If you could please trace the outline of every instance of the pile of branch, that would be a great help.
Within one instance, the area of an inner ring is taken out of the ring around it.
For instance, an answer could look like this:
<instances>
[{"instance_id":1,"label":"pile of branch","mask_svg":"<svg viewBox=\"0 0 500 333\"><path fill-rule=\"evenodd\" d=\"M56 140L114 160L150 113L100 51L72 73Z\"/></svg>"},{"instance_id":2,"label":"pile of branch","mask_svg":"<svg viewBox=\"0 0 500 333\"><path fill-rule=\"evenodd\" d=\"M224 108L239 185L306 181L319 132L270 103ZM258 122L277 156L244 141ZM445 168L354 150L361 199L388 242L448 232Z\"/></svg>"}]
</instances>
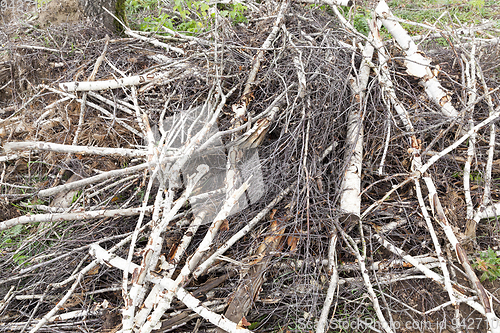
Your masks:
<instances>
[{"instance_id":1,"label":"pile of branch","mask_svg":"<svg viewBox=\"0 0 500 333\"><path fill-rule=\"evenodd\" d=\"M465 319L478 317L481 329L500 333L497 298L483 286L472 265L473 251L499 245L493 237L483 245L475 240L485 219L496 219L498 190L494 180L500 174L495 158L499 94L492 78L485 77L481 54L499 48L494 38L477 38L478 29L471 28L462 35L421 24L430 34L412 38L399 23L413 24L395 17L383 0L374 9L368 36L361 34L344 16L352 2L326 1L327 11L315 5L286 1L248 4L249 24L234 25L215 11L213 26L204 35L188 36L173 32L147 34L125 28L126 38L100 38L85 46L92 51L71 53L40 47L35 51L50 54L44 59L60 72L56 83L40 84L1 107L0 134L3 146L0 198L26 212L0 222L2 240L0 331L103 330L146 333L154 330L240 332L291 327L325 332L345 316L360 319L368 330L399 332L404 322L424 322L430 317L459 332ZM415 42L444 36L453 46L442 51L441 66L425 54ZM480 187L473 175L481 173ZM12 48L30 53L30 48Z\"/></svg>"}]
</instances>

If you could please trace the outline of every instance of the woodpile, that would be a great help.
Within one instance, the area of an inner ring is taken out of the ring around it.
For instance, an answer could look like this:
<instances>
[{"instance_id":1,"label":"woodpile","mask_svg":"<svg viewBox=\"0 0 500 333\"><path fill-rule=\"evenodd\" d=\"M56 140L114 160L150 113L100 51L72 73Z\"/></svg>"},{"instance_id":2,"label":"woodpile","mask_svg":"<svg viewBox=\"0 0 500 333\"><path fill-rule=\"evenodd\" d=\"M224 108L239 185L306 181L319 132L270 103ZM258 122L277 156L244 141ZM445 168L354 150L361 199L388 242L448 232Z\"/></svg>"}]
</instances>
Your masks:
<instances>
[{"instance_id":1,"label":"woodpile","mask_svg":"<svg viewBox=\"0 0 500 333\"><path fill-rule=\"evenodd\" d=\"M29 70L14 79L11 61L0 62L0 89L26 88L0 100L1 176L0 198L19 216L0 220L2 268L0 276L0 331L51 331L172 332L328 331L338 324L362 322L366 329L399 333L404 322L443 322L448 329L458 329L466 318L475 318L481 331L500 332L498 292L482 280L477 253L498 244L497 215L499 211L497 125L500 116L498 79L485 74L495 51L498 56L498 40L487 33L488 26L448 31L429 25L403 20L393 15L384 0L377 3L366 36L345 17L352 2L326 0L322 2L267 1L259 4L248 2L248 24L235 25L215 10L213 24L204 34L190 35L171 31L148 33L124 28L125 37L112 37L81 27L73 44L62 32L50 45L10 45L23 59L40 64L57 79L42 81ZM452 46L426 54L423 42L445 37ZM410 36L402 24L425 26L427 36Z\"/></svg>"}]
</instances>

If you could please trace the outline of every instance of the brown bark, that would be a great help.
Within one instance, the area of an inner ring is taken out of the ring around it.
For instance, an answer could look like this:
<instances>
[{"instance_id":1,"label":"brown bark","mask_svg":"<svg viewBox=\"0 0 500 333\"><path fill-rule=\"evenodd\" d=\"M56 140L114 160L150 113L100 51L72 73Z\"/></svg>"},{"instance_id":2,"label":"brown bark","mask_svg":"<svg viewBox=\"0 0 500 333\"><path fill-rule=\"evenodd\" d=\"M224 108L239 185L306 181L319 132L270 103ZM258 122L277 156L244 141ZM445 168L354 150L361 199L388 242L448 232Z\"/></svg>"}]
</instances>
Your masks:
<instances>
[{"instance_id":1,"label":"brown bark","mask_svg":"<svg viewBox=\"0 0 500 333\"><path fill-rule=\"evenodd\" d=\"M253 262L253 264L235 292L231 297L228 307L225 312L224 316L235 323L240 323L251 307L258 295L265 280L264 274L268 268L272 257L272 253L278 250L282 244L282 235L284 231L284 226L279 223L280 220L274 220L271 226L271 231L272 235L265 238L263 242L256 251L255 256L256 258ZM222 333L226 331L219 329L218 332Z\"/></svg>"}]
</instances>

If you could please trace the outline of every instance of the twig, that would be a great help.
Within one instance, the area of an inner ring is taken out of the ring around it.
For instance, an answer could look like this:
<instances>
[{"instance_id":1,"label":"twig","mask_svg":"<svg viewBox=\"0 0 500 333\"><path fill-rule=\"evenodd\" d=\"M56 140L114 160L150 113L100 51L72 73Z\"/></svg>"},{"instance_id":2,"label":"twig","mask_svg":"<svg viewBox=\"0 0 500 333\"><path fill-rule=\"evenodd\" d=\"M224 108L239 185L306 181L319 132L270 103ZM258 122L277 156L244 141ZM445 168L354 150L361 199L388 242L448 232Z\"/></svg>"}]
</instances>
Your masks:
<instances>
[{"instance_id":1,"label":"twig","mask_svg":"<svg viewBox=\"0 0 500 333\"><path fill-rule=\"evenodd\" d=\"M350 77L351 88L357 108L352 108L349 113L348 118L348 125L346 141L347 148L345 151L345 158L347 165L344 175L341 187L340 208L348 217L349 223L359 220L361 203L361 198L360 194L361 190L362 161L363 153L363 126L364 108L366 104L365 97L365 91L369 80L370 68L368 64L372 59L374 48L369 40L363 49L363 59L360 66L358 77ZM373 39L372 34L368 39ZM345 221L340 222L345 223Z\"/></svg>"},{"instance_id":2,"label":"twig","mask_svg":"<svg viewBox=\"0 0 500 333\"><path fill-rule=\"evenodd\" d=\"M78 125L74 135L72 144L77 146L80 132L81 132L85 116L86 110L86 106L87 92L84 92L82 98L82 103L80 103L80 112ZM109 37L110 36L106 35L105 45L103 50L101 54L96 61L92 72L87 81L89 82L94 81L100 66L105 57L109 43Z\"/></svg>"},{"instance_id":3,"label":"twig","mask_svg":"<svg viewBox=\"0 0 500 333\"><path fill-rule=\"evenodd\" d=\"M437 283L442 286L444 285L444 278L429 268L422 264L412 256L408 255L406 252L394 245L390 242L377 233L374 233L373 236L379 243L391 252L400 257L411 264L420 271ZM467 297L455 288L453 288L453 292L455 296L459 302L463 302L467 304L480 313L485 315L485 308L480 304Z\"/></svg>"},{"instance_id":4,"label":"twig","mask_svg":"<svg viewBox=\"0 0 500 333\"><path fill-rule=\"evenodd\" d=\"M130 291L128 289L128 273L124 272L122 282L122 297L123 297L125 306L122 312L122 331L132 331L133 326L134 310L140 300L137 300L138 296L133 293L137 291L134 284ZM127 258L127 267L130 267L133 255L137 240L145 214L141 212L132 235ZM152 175L149 179L148 183L142 203L142 207L146 207L148 202L154 179ZM155 221L154 212L157 208L157 207L155 202L152 221ZM154 170L153 175L157 173L158 167ZM136 284L137 280L132 282ZM135 305L134 302L138 302Z\"/></svg>"},{"instance_id":5,"label":"twig","mask_svg":"<svg viewBox=\"0 0 500 333\"><path fill-rule=\"evenodd\" d=\"M389 146L391 135L391 123L390 119L387 119L386 122L386 137L384 147L378 171L379 176L381 176L384 174L384 170L385 162Z\"/></svg>"},{"instance_id":6,"label":"twig","mask_svg":"<svg viewBox=\"0 0 500 333\"><path fill-rule=\"evenodd\" d=\"M134 31L129 29L130 28L125 27L125 34L126 34L132 37L149 43L157 47L164 48L168 50L173 51L181 55L185 55L185 51L181 49L159 41L153 38L146 37L142 36Z\"/></svg>"},{"instance_id":7,"label":"twig","mask_svg":"<svg viewBox=\"0 0 500 333\"><path fill-rule=\"evenodd\" d=\"M65 295L38 323L30 331L30 333L34 333L38 331L41 327L47 323L66 302L70 298L74 291L80 284L80 282L84 275L91 270L95 266L89 265L79 272L74 282Z\"/></svg>"},{"instance_id":8,"label":"twig","mask_svg":"<svg viewBox=\"0 0 500 333\"><path fill-rule=\"evenodd\" d=\"M136 86L145 84L153 81L158 78L163 76L165 74L162 72L158 72L156 73L152 73L145 75L139 75L127 77L119 79L97 81L83 82L67 82L59 83L59 88L65 92L90 91L98 91L110 89L114 89L126 87L131 86Z\"/></svg>"},{"instance_id":9,"label":"twig","mask_svg":"<svg viewBox=\"0 0 500 333\"><path fill-rule=\"evenodd\" d=\"M98 93L93 91L88 91L88 96L92 97L113 107L126 113L130 115L135 115L135 113L133 110L133 105L130 105L124 101L120 100L112 101Z\"/></svg>"},{"instance_id":10,"label":"twig","mask_svg":"<svg viewBox=\"0 0 500 333\"><path fill-rule=\"evenodd\" d=\"M10 302L15 296L15 285L11 286L9 290L5 295L2 301L0 301L0 312L1 314L6 307L7 307Z\"/></svg>"},{"instance_id":11,"label":"twig","mask_svg":"<svg viewBox=\"0 0 500 333\"><path fill-rule=\"evenodd\" d=\"M244 227L240 230L227 241L222 245L207 259L203 263L199 265L193 273L193 277L197 279L223 254L233 245L255 227L265 216L275 206L288 194L295 184L292 184L284 190L277 196Z\"/></svg>"},{"instance_id":12,"label":"twig","mask_svg":"<svg viewBox=\"0 0 500 333\"><path fill-rule=\"evenodd\" d=\"M243 93L240 100L240 105L233 105L233 110L235 113L235 118L245 115L247 107L250 101L250 95L253 89L258 71L259 71L261 62L264 58L265 50L269 48L278 34L284 16L289 4L289 1L283 1L280 6L278 13L271 32L266 39L262 45L261 48L254 57L253 64L247 79L244 89Z\"/></svg>"},{"instance_id":13,"label":"twig","mask_svg":"<svg viewBox=\"0 0 500 333\"><path fill-rule=\"evenodd\" d=\"M395 91L394 86L390 78L388 63L390 59L387 50L386 50L380 35L380 26L381 24L379 20L374 19L369 22L370 30L370 40L373 40L374 46L377 50L380 64L378 68L374 65L370 64L376 73L384 94L386 103L390 112L390 104L393 106L400 118L407 131L414 132L414 129L407 111L397 97ZM364 60L369 62L369 59Z\"/></svg>"},{"instance_id":14,"label":"twig","mask_svg":"<svg viewBox=\"0 0 500 333\"><path fill-rule=\"evenodd\" d=\"M25 274L32 271L37 269L48 265L54 262L60 262L62 259L72 255L78 254L79 252L87 250L91 245L86 245L81 247L74 249L68 252L46 261L35 264L19 270L18 274ZM131 232L123 235L117 235L104 238L100 239L97 243L102 243L111 241L120 238L126 237L131 235ZM43 258L37 256L32 258L31 262L40 262Z\"/></svg>"},{"instance_id":15,"label":"twig","mask_svg":"<svg viewBox=\"0 0 500 333\"><path fill-rule=\"evenodd\" d=\"M460 35L467 34L472 34L478 31L482 31L491 27L495 25L493 21L488 21L488 22L475 26L465 27L467 28L453 29L453 33ZM431 34L426 35L412 36L412 40L417 41L422 39L437 38L442 38L444 31L439 29L434 26L429 26L424 24L423 27L431 30L435 30L439 32ZM418 26L422 23L414 22L395 17L389 18L390 19L394 19L402 23Z\"/></svg>"},{"instance_id":16,"label":"twig","mask_svg":"<svg viewBox=\"0 0 500 333\"><path fill-rule=\"evenodd\" d=\"M457 140L451 145L446 148L439 153L433 156L421 167L417 171L422 174L428 170L431 166L441 158L456 148L466 140L480 129L485 126L496 120L496 119L500 117L500 107L497 107L494 112L490 114L490 116L472 128L465 134L461 138Z\"/></svg>"},{"instance_id":17,"label":"twig","mask_svg":"<svg viewBox=\"0 0 500 333\"><path fill-rule=\"evenodd\" d=\"M163 262L159 267L166 272L162 275L165 277L171 278L185 251L191 242L199 227L204 221L207 214L207 210L202 210L197 214L192 222L185 232L180 244L176 250L174 257L171 261L173 263L166 262L161 256L159 261ZM162 291L162 287L155 285L150 292L148 296L143 303L141 310L137 314L134 319L134 325L137 327L142 327L153 309L153 307L157 305L159 295Z\"/></svg>"},{"instance_id":18,"label":"twig","mask_svg":"<svg viewBox=\"0 0 500 333\"><path fill-rule=\"evenodd\" d=\"M465 270L470 281L473 287L476 291L484 309L484 313L488 322L490 329L494 332L500 332L499 320L493 311L491 302L491 298L487 295L486 291L477 277L471 266L465 251L462 246L458 241L454 232L445 215L442 207L435 187L430 176L424 176L423 178L427 186L429 193L429 199L431 208L433 208L433 212L437 221L443 229L449 241L454 249L459 262Z\"/></svg>"},{"instance_id":19,"label":"twig","mask_svg":"<svg viewBox=\"0 0 500 333\"><path fill-rule=\"evenodd\" d=\"M269 234L263 240L256 250L252 254L255 259L252 264L248 269L243 269L243 272L239 271L242 277L238 286L228 301L228 305L224 313L224 317L236 322L241 322L247 312L251 307L261 290L265 279L264 273L271 268L270 262L274 255L282 249L283 245L282 239L284 238L283 234L285 231L285 219L273 219L266 233ZM220 328L217 333L224 333Z\"/></svg>"},{"instance_id":20,"label":"twig","mask_svg":"<svg viewBox=\"0 0 500 333\"><path fill-rule=\"evenodd\" d=\"M450 300L451 304L458 310L458 304L455 297L451 283L449 271L445 260L442 254L441 245L440 247L439 241L433 226L424 201L419 181L418 179L415 179L415 186L417 194L418 201L425 221L427 225L427 229L431 236L434 245L435 251L439 261L441 270L443 274L444 280L444 284L445 288L448 293Z\"/></svg>"},{"instance_id":21,"label":"twig","mask_svg":"<svg viewBox=\"0 0 500 333\"><path fill-rule=\"evenodd\" d=\"M332 6L345 6L350 7L353 5L353 1L349 0L324 0L320 1L314 0L300 0L300 2L313 4L324 3L325 3Z\"/></svg>"},{"instance_id":22,"label":"twig","mask_svg":"<svg viewBox=\"0 0 500 333\"><path fill-rule=\"evenodd\" d=\"M85 101L86 104L91 107L101 112L112 119L131 132L138 136L142 138L144 137L143 134L138 131L134 128L127 124L122 120L117 118L112 114L108 111L102 107L94 103L87 101ZM72 94L61 91L58 90L47 86L46 89L58 94L62 95L66 97L70 97L77 101L78 102L82 103L85 102L81 99L77 98L77 96ZM92 82L92 83L96 82L96 81Z\"/></svg>"},{"instance_id":23,"label":"twig","mask_svg":"<svg viewBox=\"0 0 500 333\"><path fill-rule=\"evenodd\" d=\"M402 182L395 186L390 190L380 199L375 202L371 205L362 213L360 218L363 220L373 209L377 207L381 204L388 198L390 197L390 195L409 182L413 180L417 177L418 177L418 173L413 173L407 178Z\"/></svg>"},{"instance_id":24,"label":"twig","mask_svg":"<svg viewBox=\"0 0 500 333\"><path fill-rule=\"evenodd\" d=\"M146 278L153 283L161 285L162 288L168 290L175 290L175 294L181 302L182 302L188 307L213 324L231 333L250 333L252 332L241 327L237 327L237 324L209 310L202 305L200 301L195 298L188 292L184 288L176 286L176 282L168 278L161 278L151 274L147 274ZM138 270L139 266L133 263L128 267L127 261L123 259L111 254L97 245L92 245L90 252L99 262L108 264L121 270L129 270L129 274L133 274L133 271Z\"/></svg>"},{"instance_id":25,"label":"twig","mask_svg":"<svg viewBox=\"0 0 500 333\"><path fill-rule=\"evenodd\" d=\"M471 112L468 112L468 121L470 129L474 126L473 116L474 114L474 108L476 97L476 75L475 52L476 48L474 43L470 55L470 62L463 56L464 61L466 65L465 68L465 73L467 80L466 84L467 88L467 105L472 107ZM473 220L474 210L470 190L470 178L471 164L475 154L475 149L476 133L473 132L470 138L467 151L467 157L464 168L463 180L464 192L467 210L466 216L467 220Z\"/></svg>"},{"instance_id":26,"label":"twig","mask_svg":"<svg viewBox=\"0 0 500 333\"><path fill-rule=\"evenodd\" d=\"M117 170L113 170L102 173L98 175L87 178L73 182L47 189L39 191L38 194L39 197L47 197L58 193L64 191L68 191L88 185L101 181L104 181L110 178L116 177L123 176L141 171L155 166L155 164L150 162L146 162L135 166Z\"/></svg>"},{"instance_id":27,"label":"twig","mask_svg":"<svg viewBox=\"0 0 500 333\"><path fill-rule=\"evenodd\" d=\"M467 236L474 237L476 232L477 225L482 218L496 217L497 211L493 205L493 207L489 206L492 202L491 198L492 170L494 162L496 127L493 121L490 125L490 137L488 151L488 157L485 170L483 194L480 204L474 215L473 220L469 221L470 225L466 232ZM479 78L486 96L486 101L488 106L490 117L494 112L494 105L481 68L476 61L478 79Z\"/></svg>"},{"instance_id":28,"label":"twig","mask_svg":"<svg viewBox=\"0 0 500 333\"><path fill-rule=\"evenodd\" d=\"M194 152L200 147L203 140L207 140L206 136L217 122L218 117L222 110L225 105L227 98L236 90L237 86L235 86L227 94L223 94L219 103L212 114L210 116L209 120L198 133L195 134L188 143L182 150L181 156L173 165L170 169L169 178L169 186L172 186L173 188L181 186L179 183L181 170L191 157ZM209 105L204 105L202 111L209 107Z\"/></svg>"},{"instance_id":29,"label":"twig","mask_svg":"<svg viewBox=\"0 0 500 333\"><path fill-rule=\"evenodd\" d=\"M474 220L478 221L482 219L494 218L498 218L500 215L500 203L495 203L495 204L484 206L477 210L475 216L474 215Z\"/></svg>"},{"instance_id":30,"label":"twig","mask_svg":"<svg viewBox=\"0 0 500 333\"><path fill-rule=\"evenodd\" d=\"M80 212L55 214L41 214L17 217L6 221L0 222L0 231L5 230L17 225L22 225L31 223L63 221L82 220L106 217L133 216L138 215L142 212L151 212L153 207L149 206L145 208L115 209L117 210L104 210Z\"/></svg>"},{"instance_id":31,"label":"twig","mask_svg":"<svg viewBox=\"0 0 500 333\"><path fill-rule=\"evenodd\" d=\"M316 333L324 333L326 329L330 309L334 298L334 294L337 289L339 281L339 276L337 266L337 261L336 248L338 237L337 233L335 231L330 239L329 250L329 262L328 266L329 268L328 272L331 276L329 285L325 300L323 306L321 314L316 327Z\"/></svg>"},{"instance_id":32,"label":"twig","mask_svg":"<svg viewBox=\"0 0 500 333\"><path fill-rule=\"evenodd\" d=\"M92 193L87 195L86 198L87 200L99 195L100 194L104 192L125 182L127 182L133 180L131 183L133 183L141 176L139 175L133 175L131 176L125 177L118 180L108 185L107 185ZM119 192L115 192L115 197L118 193ZM99 184L102 185L104 184Z\"/></svg>"},{"instance_id":33,"label":"twig","mask_svg":"<svg viewBox=\"0 0 500 333\"><path fill-rule=\"evenodd\" d=\"M363 241L364 239L362 233L361 237L363 244L363 253L362 255L356 243L345 231L340 225L337 221L333 220L338 232L339 232L353 255L356 256L365 287L367 288L368 295L370 299L374 309L384 331L388 333L392 333L393 331L388 323L385 318L380 307L379 302L374 290L368 274L368 270L366 268L366 248ZM359 224L361 233L362 231L362 225L360 220Z\"/></svg>"},{"instance_id":34,"label":"twig","mask_svg":"<svg viewBox=\"0 0 500 333\"><path fill-rule=\"evenodd\" d=\"M174 283L163 296L161 301L146 322L140 329L140 333L149 333L156 325L165 311L169 308L175 291L177 287L183 284L187 281L189 276L201 259L204 254L209 250L212 243L222 223L230 213L232 209L237 203L240 196L245 192L249 185L248 180L239 187L230 198L227 199L210 226L207 233L193 255L188 259Z\"/></svg>"},{"instance_id":35,"label":"twig","mask_svg":"<svg viewBox=\"0 0 500 333\"><path fill-rule=\"evenodd\" d=\"M154 224L153 228L148 241L148 244L144 250L143 259L139 270L134 270L132 281L132 287L127 297L132 303L125 306L124 315L127 314L131 317L127 319L127 323L123 320L123 330L132 330L134 323L134 318L135 308L141 304L145 292L144 288L145 275L156 267L162 247L163 241L161 234L165 229L177 212L184 206L195 186L199 181L208 171L208 166L204 165L199 165L197 169L197 174L193 175L188 179L185 191L182 195L175 203L172 208L165 212L160 222ZM130 248L128 262L130 266L135 242L133 242ZM124 281L128 280L124 276ZM136 230L140 229L137 226Z\"/></svg>"},{"instance_id":36,"label":"twig","mask_svg":"<svg viewBox=\"0 0 500 333\"><path fill-rule=\"evenodd\" d=\"M4 150L8 153L12 151L38 150L43 151L50 151L54 152L87 155L111 156L115 155L134 158L135 157L146 157L149 151L136 149L118 148L111 148L88 146L66 145L49 142L37 141L30 142L29 140L24 142L8 142L4 144Z\"/></svg>"}]
</instances>

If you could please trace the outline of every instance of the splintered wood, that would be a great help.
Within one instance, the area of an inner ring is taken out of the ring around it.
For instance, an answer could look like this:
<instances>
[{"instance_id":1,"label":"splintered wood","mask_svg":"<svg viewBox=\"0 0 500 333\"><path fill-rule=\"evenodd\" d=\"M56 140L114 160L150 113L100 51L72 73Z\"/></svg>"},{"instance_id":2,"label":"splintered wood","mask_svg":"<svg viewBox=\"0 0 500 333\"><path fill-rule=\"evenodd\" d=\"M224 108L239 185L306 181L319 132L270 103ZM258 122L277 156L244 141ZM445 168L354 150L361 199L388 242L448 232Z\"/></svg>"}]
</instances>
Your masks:
<instances>
[{"instance_id":1,"label":"splintered wood","mask_svg":"<svg viewBox=\"0 0 500 333\"><path fill-rule=\"evenodd\" d=\"M246 22L235 24L230 14L237 2L207 3L211 19L200 33L186 34L160 25L150 34L124 27L127 38L112 39L98 30L80 30L81 52L67 52L68 43L48 29L45 45L14 47L15 59L0 58L0 113L2 218L0 222L2 266L0 278L0 331L103 331L148 333L154 331L197 332L306 331L325 333L341 327L351 331L403 332L412 323L431 325L430 331L464 331L463 320L475 319L476 331L500 332L498 285L485 284L481 276L486 271L499 275L495 252L500 244L497 217L500 213L496 132L500 110L498 77L491 77L500 62L494 23L451 29L438 20L432 24L399 19L384 0L378 2L362 25L352 17L353 1L328 0L244 2ZM27 72L15 72L14 60L23 58L54 63L48 69L59 76L51 81L33 85ZM404 27L416 25L427 33L413 37ZM443 38L448 44L436 50L435 38ZM16 92L13 84L30 89ZM477 253L489 249L488 257Z\"/></svg>"}]
</instances>

